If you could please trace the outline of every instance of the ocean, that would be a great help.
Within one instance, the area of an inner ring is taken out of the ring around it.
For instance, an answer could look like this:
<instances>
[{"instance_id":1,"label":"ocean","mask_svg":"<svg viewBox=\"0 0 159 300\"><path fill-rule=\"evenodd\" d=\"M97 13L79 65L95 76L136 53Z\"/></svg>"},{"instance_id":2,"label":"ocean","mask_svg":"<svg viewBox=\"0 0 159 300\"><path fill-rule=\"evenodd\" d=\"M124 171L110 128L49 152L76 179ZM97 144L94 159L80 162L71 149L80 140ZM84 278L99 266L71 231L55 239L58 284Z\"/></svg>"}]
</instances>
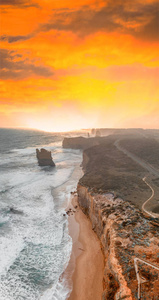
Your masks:
<instances>
[{"instance_id":1,"label":"ocean","mask_svg":"<svg viewBox=\"0 0 159 300\"><path fill-rule=\"evenodd\" d=\"M68 231L68 216L63 216L70 200L70 192L75 190L80 174L78 171L82 158L82 154L80 150L63 149L62 144L63 137L68 135L42 132L43 131L12 129L0 129L0 300L63 300L67 299L70 293L70 287L67 282L67 278L62 275L66 268L70 258L72 247L72 241ZM56 168L38 166L35 149L43 147L52 151L53 159L56 165ZM81 133L69 133L70 136L81 135Z\"/></svg>"}]
</instances>

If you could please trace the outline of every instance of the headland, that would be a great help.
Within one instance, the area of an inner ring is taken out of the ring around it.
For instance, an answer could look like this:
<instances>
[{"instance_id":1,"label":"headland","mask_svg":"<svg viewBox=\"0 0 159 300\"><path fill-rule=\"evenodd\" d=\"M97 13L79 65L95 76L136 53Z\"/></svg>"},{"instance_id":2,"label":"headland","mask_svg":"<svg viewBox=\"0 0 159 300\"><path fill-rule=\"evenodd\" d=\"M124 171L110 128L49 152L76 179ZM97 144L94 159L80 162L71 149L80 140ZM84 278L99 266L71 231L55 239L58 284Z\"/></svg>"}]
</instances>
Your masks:
<instances>
[{"instance_id":1,"label":"headland","mask_svg":"<svg viewBox=\"0 0 159 300\"><path fill-rule=\"evenodd\" d=\"M98 145L90 146L89 142L83 153L83 160L82 164L84 172L83 176L79 181L77 189L78 201L79 206L90 222L92 230L95 232L101 244L104 257L104 269L102 282L103 288L100 299L104 300L141 299L147 300L152 299L157 300L159 293L159 259L158 202L157 196L159 191L158 180L159 176L158 159L158 154L159 144L158 140L159 134L154 132L138 130L132 130L131 134L122 130L106 137L100 137ZM81 295L81 298L77 298L79 275L81 273L87 283L91 280L83 267L79 256L76 261L76 266L74 276L74 286L73 290L74 296L71 300L81 299L88 299ZM91 268L96 268L95 258ZM92 284L91 292L93 293L94 289ZM77 218L82 219L80 213ZM90 244L89 238L87 244Z\"/></svg>"}]
</instances>

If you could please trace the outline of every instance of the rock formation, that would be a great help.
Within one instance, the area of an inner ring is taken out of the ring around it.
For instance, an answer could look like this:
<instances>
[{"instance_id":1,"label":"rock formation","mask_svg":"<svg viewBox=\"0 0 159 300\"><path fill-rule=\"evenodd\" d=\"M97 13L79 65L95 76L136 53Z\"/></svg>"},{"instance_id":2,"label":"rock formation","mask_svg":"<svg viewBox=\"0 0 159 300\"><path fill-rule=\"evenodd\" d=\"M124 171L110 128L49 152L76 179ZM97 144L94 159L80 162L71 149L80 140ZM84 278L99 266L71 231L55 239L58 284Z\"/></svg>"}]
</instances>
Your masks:
<instances>
[{"instance_id":1,"label":"rock formation","mask_svg":"<svg viewBox=\"0 0 159 300\"><path fill-rule=\"evenodd\" d=\"M115 198L108 194L98 194L83 186L78 185L78 198L79 204L85 214L89 217L92 224L92 228L96 233L101 242L102 247L105 258L105 267L103 279L104 285L104 290L102 300L124 300L133 300L138 299L138 292L140 292L140 297L146 300L154 299L157 300L159 293L159 260L158 256L159 250L158 241L159 235L158 228L151 223L150 220L143 218L141 211L131 204L119 198ZM141 291L140 291L137 278L138 274L135 268L135 258L139 259L138 267L141 284ZM148 262L149 266L144 262ZM158 270L154 268L158 266Z\"/></svg>"},{"instance_id":2,"label":"rock formation","mask_svg":"<svg viewBox=\"0 0 159 300\"><path fill-rule=\"evenodd\" d=\"M101 136L101 134L100 130L96 130L96 135L97 137Z\"/></svg>"},{"instance_id":3,"label":"rock formation","mask_svg":"<svg viewBox=\"0 0 159 300\"><path fill-rule=\"evenodd\" d=\"M91 134L94 135L95 135L96 131L96 129L94 128L91 129Z\"/></svg>"},{"instance_id":4,"label":"rock formation","mask_svg":"<svg viewBox=\"0 0 159 300\"><path fill-rule=\"evenodd\" d=\"M89 138L79 137L76 137L72 138L64 138L63 143L63 148L81 149L86 149L88 148L99 144L99 139L101 138Z\"/></svg>"},{"instance_id":5,"label":"rock formation","mask_svg":"<svg viewBox=\"0 0 159 300\"><path fill-rule=\"evenodd\" d=\"M92 228L96 233L101 242L101 244L105 258L105 268L103 278L104 291L102 296L102 300L135 300L139 299L150 300L150 299L157 300L159 293L159 243L158 220L150 217L145 217L141 211L141 206L151 195L150 190L145 184L142 179L146 172L144 168L139 165L115 147L115 141L110 137L102 141L100 145L84 150L83 157L83 162L84 176L80 179L77 190L79 205L83 211L89 218L92 224Z\"/></svg>"},{"instance_id":6,"label":"rock formation","mask_svg":"<svg viewBox=\"0 0 159 300\"><path fill-rule=\"evenodd\" d=\"M23 211L15 209L12 207L10 207L10 212L14 214L21 214L19 215L23 214Z\"/></svg>"},{"instance_id":7,"label":"rock formation","mask_svg":"<svg viewBox=\"0 0 159 300\"><path fill-rule=\"evenodd\" d=\"M47 150L43 148L42 149L38 150L40 149L36 149L36 154L38 161L39 166L55 166L55 164L52 159L51 153L52 152Z\"/></svg>"}]
</instances>

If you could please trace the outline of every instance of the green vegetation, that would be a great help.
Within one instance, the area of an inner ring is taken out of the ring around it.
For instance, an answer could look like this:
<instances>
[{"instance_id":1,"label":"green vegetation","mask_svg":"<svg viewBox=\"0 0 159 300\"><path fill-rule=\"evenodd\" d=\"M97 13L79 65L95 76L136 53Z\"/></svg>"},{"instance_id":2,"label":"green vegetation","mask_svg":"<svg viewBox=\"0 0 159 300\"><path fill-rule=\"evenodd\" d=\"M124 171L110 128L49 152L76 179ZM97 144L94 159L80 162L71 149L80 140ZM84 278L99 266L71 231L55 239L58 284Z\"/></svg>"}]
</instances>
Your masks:
<instances>
[{"instance_id":1,"label":"green vegetation","mask_svg":"<svg viewBox=\"0 0 159 300\"><path fill-rule=\"evenodd\" d=\"M114 191L118 195L122 197L126 200L130 201L134 203L141 208L142 203L150 196L150 190L145 184L142 179L145 175L145 170L139 165L126 155L120 151L115 147L114 142L117 138L117 136L110 136L101 140L100 145L84 150L84 157L87 157L87 162L85 166L85 161L83 161L83 165L85 170L85 175L81 178L80 183L81 184L88 187L93 189L93 191L98 192L103 192Z\"/></svg>"}]
</instances>

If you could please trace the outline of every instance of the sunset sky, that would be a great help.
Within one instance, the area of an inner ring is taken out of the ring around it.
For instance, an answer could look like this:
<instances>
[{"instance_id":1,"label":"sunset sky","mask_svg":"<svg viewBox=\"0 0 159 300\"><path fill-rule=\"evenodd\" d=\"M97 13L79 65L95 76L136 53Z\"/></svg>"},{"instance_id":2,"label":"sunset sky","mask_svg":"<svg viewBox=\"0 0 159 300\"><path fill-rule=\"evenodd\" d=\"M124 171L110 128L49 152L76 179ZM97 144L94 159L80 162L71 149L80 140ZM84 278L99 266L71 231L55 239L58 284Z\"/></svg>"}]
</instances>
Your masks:
<instances>
[{"instance_id":1,"label":"sunset sky","mask_svg":"<svg viewBox=\"0 0 159 300\"><path fill-rule=\"evenodd\" d=\"M1 46L0 64L1 68L0 79L0 127L18 127L35 128L50 131L61 131L84 128L99 127L130 127L159 128L159 4L158 0L43 0L0 0L1 14L0 22L1 28L0 36Z\"/></svg>"}]
</instances>

